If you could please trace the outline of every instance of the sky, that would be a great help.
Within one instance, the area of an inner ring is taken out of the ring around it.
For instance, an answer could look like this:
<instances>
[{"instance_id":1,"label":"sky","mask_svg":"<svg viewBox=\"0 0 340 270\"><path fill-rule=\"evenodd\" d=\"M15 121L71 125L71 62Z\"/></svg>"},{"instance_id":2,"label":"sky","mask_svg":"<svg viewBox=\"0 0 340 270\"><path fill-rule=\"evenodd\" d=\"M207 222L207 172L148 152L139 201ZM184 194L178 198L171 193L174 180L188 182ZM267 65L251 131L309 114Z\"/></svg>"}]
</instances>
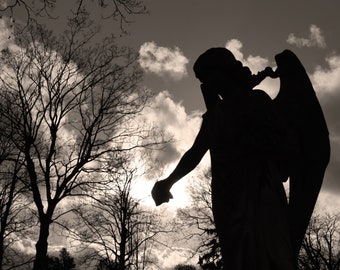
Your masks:
<instances>
[{"instance_id":1,"label":"sky","mask_svg":"<svg viewBox=\"0 0 340 270\"><path fill-rule=\"evenodd\" d=\"M174 135L175 141L166 151L158 155L167 165L159 175L166 177L173 170L182 154L191 146L201 123L201 116L205 109L198 82L193 73L192 67L198 56L210 47L226 47L232 51L238 60L249 66L254 74L267 66L276 67L274 56L286 49L290 49L297 55L304 66L312 82L318 98L323 109L330 133L331 149L331 159L324 178L324 182L316 207L317 213L336 212L340 210L340 63L340 24L339 17L340 1L244 1L196 1L192 0L176 1L145 1L150 14L139 18L137 22L128 26L132 34L125 39L141 53L140 64L146 73L144 84L157 94L154 100L156 111L150 114L157 119L157 124ZM186 186L194 181L197 174L194 170L187 177L176 184L173 189L174 198L169 205L163 205L161 209L168 209L172 206L177 207L187 202L184 193ZM273 99L279 90L279 84L277 80L265 79L267 80L256 88L264 89ZM209 166L209 157L205 157L201 164L202 168Z\"/></svg>"},{"instance_id":2,"label":"sky","mask_svg":"<svg viewBox=\"0 0 340 270\"><path fill-rule=\"evenodd\" d=\"M340 25L338 14L340 7L340 1L310 1L306 0L298 1L254 1L250 0L230 1L201 1L189 0L183 1L175 0L173 1L145 1L149 15L139 17L128 28L130 35L125 37L127 43L140 52L140 63L146 74L143 84L155 92L154 109L147 114L149 119L156 119L155 124L174 135L174 143L167 148L165 152L160 152L158 158L164 162L164 166L155 177L164 178L173 170L182 154L192 145L201 123L201 116L205 109L198 82L193 73L192 66L198 56L210 47L226 47L234 53L237 59L250 67L254 74L267 66L276 67L274 56L286 49L290 49L299 57L310 77L324 112L330 133L332 153L316 208L318 212L336 212L340 210L340 122L338 117L340 113ZM188 202L185 196L185 188L197 178L198 168L174 186L172 191L174 198L171 203L160 206L162 210L180 206ZM279 81L268 79L257 88L266 90L273 99L279 90ZM206 156L199 166L205 168L209 166L209 157ZM147 193L156 179L151 179L146 189Z\"/></svg>"},{"instance_id":3,"label":"sky","mask_svg":"<svg viewBox=\"0 0 340 270\"><path fill-rule=\"evenodd\" d=\"M144 85L153 90L156 95L154 100L158 125L173 133L177 141L168 149L168 153L161 153L161 158L169 164L164 176L171 172L181 155L191 146L201 122L201 116L205 109L198 82L193 73L192 66L198 56L210 47L226 47L232 51L238 60L249 66L254 74L268 66L276 67L274 56L286 49L291 49L299 58L309 75L324 112L330 133L331 147L331 160L327 169L320 198L318 203L320 208L329 211L340 209L340 163L340 122L338 117L340 112L340 24L338 19L339 1L279 1L275 2L271 1L196 1L192 0L176 1L144 1L150 14L139 17L128 28L131 34L125 37L127 43L140 52L140 63L145 72ZM273 99L278 92L279 84L277 80L265 79L267 80L256 88L264 89Z\"/></svg>"},{"instance_id":4,"label":"sky","mask_svg":"<svg viewBox=\"0 0 340 270\"><path fill-rule=\"evenodd\" d=\"M150 191L154 182L168 175L175 166L182 154L191 146L199 128L205 109L198 82L193 73L192 66L198 56L210 47L226 47L234 53L237 59L250 67L254 74L268 66L275 67L274 56L286 49L290 49L299 57L309 75L324 112L330 133L331 147L331 159L324 180L317 207L318 211L334 212L340 210L340 85L340 25L339 18L340 2L336 0L300 0L272 1L234 0L230 1L216 0L209 1L197 0L144 0L148 14L132 16L131 23L125 25L128 34L120 36L120 42L132 47L140 53L139 63L145 74L142 86L150 89L154 94L151 107L146 110L142 120L152 122L173 136L174 142L156 155L162 164L144 186L140 196L148 199L151 205ZM195 178L195 172L194 172L173 187L174 198L169 204L160 206L162 210L179 207L188 202L185 191L190 178ZM263 89L274 99L279 87L278 80L266 79L258 88ZM101 23L103 33L111 33L116 23L111 20L106 20ZM67 10L68 0L60 0L56 12ZM50 27L57 30L62 28L62 23L48 22ZM209 159L206 155L200 166L204 168L209 166ZM4 46L5 38L0 40L0 46ZM2 37L8 34L3 31Z\"/></svg>"}]
</instances>

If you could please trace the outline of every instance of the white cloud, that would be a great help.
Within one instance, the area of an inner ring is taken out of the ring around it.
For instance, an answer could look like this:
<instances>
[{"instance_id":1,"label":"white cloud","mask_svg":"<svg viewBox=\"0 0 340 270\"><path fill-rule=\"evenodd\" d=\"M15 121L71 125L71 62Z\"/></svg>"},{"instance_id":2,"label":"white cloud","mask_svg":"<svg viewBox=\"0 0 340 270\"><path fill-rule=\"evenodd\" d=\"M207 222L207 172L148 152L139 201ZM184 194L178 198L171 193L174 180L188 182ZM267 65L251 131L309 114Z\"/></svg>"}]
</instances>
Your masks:
<instances>
[{"instance_id":1,"label":"white cloud","mask_svg":"<svg viewBox=\"0 0 340 270\"><path fill-rule=\"evenodd\" d=\"M199 129L202 120L201 116L201 112L196 112L188 113L180 102L175 101L168 91L163 91L156 95L152 101L152 106L144 113L144 121L155 124L169 134L173 135L174 142L170 144L168 148L156 153L158 159L164 162L163 166L157 167L158 173L153 180L161 179L169 175L176 165L182 155L192 144ZM340 55L332 55L326 59L327 67L317 67L314 72L309 74L324 110L327 122L331 132L332 136L338 136L340 127L337 115L340 111L338 94L340 90ZM243 46L242 42L236 39L232 39L226 42L226 48L232 51L236 58L246 65L250 67L253 73L262 70L268 65L274 67L275 63L270 63L268 59L262 56L246 55L242 52ZM327 191L331 186L335 190L339 190L338 185L335 181L340 172L337 168L334 157L338 155L339 142L332 141L332 157L331 162L326 174L324 184ZM182 180L174 186L172 191L175 198L168 204L164 207L178 206L182 206L183 201L187 201L185 190L188 181ZM274 80L266 79L262 84L257 87L266 91L273 98L277 92L279 87L279 80ZM209 166L211 162L208 155L205 160L201 166ZM192 178L196 176L197 169L191 173ZM148 185L148 192L150 192L152 185ZM321 196L321 203L323 203L323 197Z\"/></svg>"},{"instance_id":2,"label":"white cloud","mask_svg":"<svg viewBox=\"0 0 340 270\"><path fill-rule=\"evenodd\" d=\"M232 40L228 40L225 46L228 49L234 54L235 58L243 63L243 65L248 66L251 70L254 73L262 70L269 65L269 60L266 58L260 56L256 56L250 55L249 56L245 58L244 55L241 50L242 50L243 46L242 42L236 39L230 39Z\"/></svg>"},{"instance_id":3,"label":"white cloud","mask_svg":"<svg viewBox=\"0 0 340 270\"><path fill-rule=\"evenodd\" d=\"M232 39L227 41L225 47L233 53L236 59L242 62L244 61L244 57L242 52L241 51L241 50L243 46L242 42L237 39Z\"/></svg>"},{"instance_id":4,"label":"white cloud","mask_svg":"<svg viewBox=\"0 0 340 270\"><path fill-rule=\"evenodd\" d=\"M296 45L298 47L315 47L324 48L326 47L326 43L321 31L321 29L315 25L311 25L310 28L310 34L308 38L304 38L296 37L294 33L290 33L287 39L287 43L292 45Z\"/></svg>"},{"instance_id":5,"label":"white cloud","mask_svg":"<svg viewBox=\"0 0 340 270\"><path fill-rule=\"evenodd\" d=\"M329 190L323 189L322 189L315 207L315 213L318 214L322 214L326 213L333 214L339 214L340 204L340 198L338 194L330 192Z\"/></svg>"},{"instance_id":6,"label":"white cloud","mask_svg":"<svg viewBox=\"0 0 340 270\"><path fill-rule=\"evenodd\" d=\"M13 38L11 34L10 30L8 26L8 19L4 18L1 18L0 21L0 51L6 48L11 44L13 44Z\"/></svg>"},{"instance_id":7,"label":"white cloud","mask_svg":"<svg viewBox=\"0 0 340 270\"><path fill-rule=\"evenodd\" d=\"M155 253L162 263L162 267L161 269L167 270L174 269L175 266L179 264L186 264L193 265L197 264L198 259L197 256L192 256L193 252L193 250L182 248L173 248L171 249L168 248L160 250L155 250Z\"/></svg>"},{"instance_id":8,"label":"white cloud","mask_svg":"<svg viewBox=\"0 0 340 270\"><path fill-rule=\"evenodd\" d=\"M181 153L189 148L196 136L202 121L202 112L196 111L189 113L187 113L184 107L181 102L176 102L168 91L162 91L155 96L151 101L150 107L145 111L144 116L145 120L156 125L167 133L172 135L177 151Z\"/></svg>"},{"instance_id":9,"label":"white cloud","mask_svg":"<svg viewBox=\"0 0 340 270\"><path fill-rule=\"evenodd\" d=\"M325 189L339 194L340 190L340 186L337 180L340 174L339 161L340 163L340 123L339 119L340 111L340 69L340 55L333 55L325 59L325 60L328 65L325 67L318 66L310 75L310 77L323 109L330 134L331 152L331 157L324 180Z\"/></svg>"},{"instance_id":10,"label":"white cloud","mask_svg":"<svg viewBox=\"0 0 340 270\"><path fill-rule=\"evenodd\" d=\"M183 54L177 46L173 49L165 47L157 46L156 42L145 42L140 48L139 53L140 55L139 62L141 66L144 70L148 72L152 72L160 76L162 76L166 74L171 76L174 79L180 79L184 77L187 73L186 65L189 61Z\"/></svg>"},{"instance_id":11,"label":"white cloud","mask_svg":"<svg viewBox=\"0 0 340 270\"><path fill-rule=\"evenodd\" d=\"M317 93L333 93L340 90L340 55L334 55L325 59L328 65L328 68L323 68L319 65L311 75L311 79Z\"/></svg>"},{"instance_id":12,"label":"white cloud","mask_svg":"<svg viewBox=\"0 0 340 270\"><path fill-rule=\"evenodd\" d=\"M339 181L338 181L340 173L339 163L340 149L340 123L338 115L340 115L340 67L340 55L333 54L325 59L327 65L326 67L318 66L309 75L316 93L318 97L324 113L330 134L331 152L331 156L329 164L327 168L323 183L323 189L318 200L318 204L321 209L320 211L333 212L335 210L339 211L340 200L335 200L334 197L339 196L340 188Z\"/></svg>"},{"instance_id":13,"label":"white cloud","mask_svg":"<svg viewBox=\"0 0 340 270\"><path fill-rule=\"evenodd\" d=\"M155 182L160 179L163 179L169 175L175 167L183 154L191 147L196 137L202 121L202 112L196 111L189 113L187 112L181 102L176 102L168 91L162 91L155 96L151 101L149 106L144 112L141 120L147 125L154 125L172 137L172 142L167 145L163 150L155 151L151 160L154 170L148 173L148 181L152 181ZM186 193L186 188L189 181L183 179L175 184L171 191L174 197L166 207L181 207L188 204L188 197ZM200 166L210 166L210 160L207 154L200 164ZM146 184L144 197L147 197L152 187L148 184ZM196 168L190 175L191 177L200 171ZM155 162L159 163L155 167Z\"/></svg>"},{"instance_id":14,"label":"white cloud","mask_svg":"<svg viewBox=\"0 0 340 270\"><path fill-rule=\"evenodd\" d=\"M36 250L35 247L36 242L34 240L27 238L17 238L15 242L13 247L18 250L27 254L35 254Z\"/></svg>"}]
</instances>

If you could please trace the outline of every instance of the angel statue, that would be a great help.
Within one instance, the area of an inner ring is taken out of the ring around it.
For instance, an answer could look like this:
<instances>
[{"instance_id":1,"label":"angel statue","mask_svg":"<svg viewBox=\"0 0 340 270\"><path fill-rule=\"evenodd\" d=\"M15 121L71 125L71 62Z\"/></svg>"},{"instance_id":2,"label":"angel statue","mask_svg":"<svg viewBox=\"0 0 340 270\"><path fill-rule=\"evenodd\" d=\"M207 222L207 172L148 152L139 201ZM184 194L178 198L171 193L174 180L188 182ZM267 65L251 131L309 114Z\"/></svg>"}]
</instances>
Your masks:
<instances>
[{"instance_id":1,"label":"angel statue","mask_svg":"<svg viewBox=\"0 0 340 270\"><path fill-rule=\"evenodd\" d=\"M225 48L211 48L198 57L193 67L196 76L201 83L201 89L207 110L203 115L201 127L191 148L183 155L175 169L166 179L156 182L151 193L157 206L172 199L170 189L176 182L195 168L208 150L210 153L212 178L211 182L213 215L225 269L240 270L297 270L297 257L322 184L325 171L329 161L330 150L328 129L322 110L308 76L302 64L293 52L286 50L276 56L277 69L274 71L269 67L253 76L250 69L235 59L234 55ZM263 91L255 88L267 76L280 79L280 89L276 98L272 99ZM282 184L289 180L289 201Z\"/></svg>"}]
</instances>

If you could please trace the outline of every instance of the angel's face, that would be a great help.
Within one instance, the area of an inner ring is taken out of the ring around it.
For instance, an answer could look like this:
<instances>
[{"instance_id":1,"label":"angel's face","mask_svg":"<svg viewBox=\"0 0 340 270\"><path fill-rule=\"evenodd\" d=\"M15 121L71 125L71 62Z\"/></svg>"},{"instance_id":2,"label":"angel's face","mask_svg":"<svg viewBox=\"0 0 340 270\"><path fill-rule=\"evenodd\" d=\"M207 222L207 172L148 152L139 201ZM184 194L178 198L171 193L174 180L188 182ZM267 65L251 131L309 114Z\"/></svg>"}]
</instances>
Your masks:
<instances>
[{"instance_id":1,"label":"angel's face","mask_svg":"<svg viewBox=\"0 0 340 270\"><path fill-rule=\"evenodd\" d=\"M241 73L240 71L241 77L241 82L242 80L245 84L249 84L247 83L250 82L252 78L252 74L250 68L246 66L242 66Z\"/></svg>"},{"instance_id":2,"label":"angel's face","mask_svg":"<svg viewBox=\"0 0 340 270\"><path fill-rule=\"evenodd\" d=\"M252 74L248 66L243 66L241 62L238 61L237 65L235 65L233 69L226 70L224 69L217 69L211 70L206 73L204 77L204 83L209 85L218 91L220 89L224 89L224 91L227 89L232 89L247 88L250 83L252 78Z\"/></svg>"}]
</instances>

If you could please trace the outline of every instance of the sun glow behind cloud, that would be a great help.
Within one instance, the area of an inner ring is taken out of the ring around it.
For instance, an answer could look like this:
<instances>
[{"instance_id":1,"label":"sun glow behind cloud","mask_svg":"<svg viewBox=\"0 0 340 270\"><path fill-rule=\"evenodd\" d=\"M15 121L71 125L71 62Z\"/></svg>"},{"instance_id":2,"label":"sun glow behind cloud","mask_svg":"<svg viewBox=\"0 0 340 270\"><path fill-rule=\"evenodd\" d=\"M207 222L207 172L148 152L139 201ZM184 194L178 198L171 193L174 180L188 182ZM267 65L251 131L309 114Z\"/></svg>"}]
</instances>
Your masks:
<instances>
[{"instance_id":1,"label":"sun glow behind cloud","mask_svg":"<svg viewBox=\"0 0 340 270\"><path fill-rule=\"evenodd\" d=\"M153 110L148 112L146 118L150 121L155 121L156 124L174 136L174 143L170 144L167 148L157 154L158 159L165 163L160 167L163 174L158 175L157 179L161 179L169 175L179 160L181 156L192 144L199 128L201 121L201 116L202 112L187 113L181 103L176 103L169 93L170 90L161 92L153 100L154 105ZM333 100L332 96L339 95L340 83L340 55L333 54L325 59L327 67L318 66L309 74L321 103L322 106L326 105ZM267 66L271 66L275 68L275 63L269 61L267 57L252 55L245 56L242 51L243 45L241 41L237 39L231 39L226 42L226 47L234 53L235 57L245 65L249 66L253 73L263 70ZM331 137L333 156L340 155L340 149L339 140L333 140L340 131L336 127L338 122L334 117L327 119L330 130L334 131ZM265 90L274 99L279 89L279 80L273 80L267 79L256 88ZM315 44L321 47L325 44L325 40L317 26L311 26L311 39ZM336 175L334 161L330 165L328 171L331 172L325 175L330 177ZM180 183L185 181L181 180L178 184L178 189L185 193L185 186ZM206 164L210 163L209 158L206 158ZM181 195L184 201L185 195ZM162 76L161 72L156 74ZM195 175L194 171L191 176ZM176 193L175 198L173 201L176 201Z\"/></svg>"},{"instance_id":2,"label":"sun glow behind cloud","mask_svg":"<svg viewBox=\"0 0 340 270\"><path fill-rule=\"evenodd\" d=\"M147 123L152 123L172 136L173 142L165 147L164 150L156 152L153 158L159 162L157 169L152 174L156 179L148 179L143 188L139 189L144 198L146 198L145 203L153 205L153 201L151 200L150 191L155 181L159 179L163 179L171 173L177 164L181 156L190 148L194 141L202 121L201 115L204 113L197 110L188 114L181 102L176 103L171 95L169 91L161 91L151 100L150 105L145 111L141 120ZM152 72L159 76L164 76L170 69L161 67L169 67L173 64L165 64L165 61L173 61L173 57L164 57L165 52L170 52L170 49L163 50L162 57L151 57L157 54L157 46L153 43L145 43L141 46L140 53L140 64L143 69L148 72ZM263 57L250 55L245 57L242 52L243 44L238 39L233 39L226 42L226 47L234 53L236 58L251 69L253 73L263 70L266 66L270 65L269 60ZM167 206L170 207L182 207L189 204L189 200L187 192L189 181L182 179L174 185L171 191L174 197ZM265 80L262 84L257 87L266 91L272 98L276 95L278 88L278 80ZM210 168L210 159L208 153L203 159L198 168L197 168L187 176L193 178L198 177L201 171ZM180 61L181 66L184 62Z\"/></svg>"},{"instance_id":3,"label":"sun glow behind cloud","mask_svg":"<svg viewBox=\"0 0 340 270\"><path fill-rule=\"evenodd\" d=\"M150 191L155 180L168 176L181 156L191 145L201 122L200 112L187 112L181 102L177 102L171 94L172 90L169 86L166 92L161 89L152 89L158 91L163 91L151 100L153 107L145 112L147 118L140 121L154 121L158 126L158 119L161 119L159 127L166 127L166 132L173 134L174 142L170 144L162 151L155 153L155 158L165 163L157 167L146 181L139 181L135 188L143 191L151 202ZM327 171L331 172L326 176L325 183L331 177L338 179L340 170L336 169L339 163L340 149L340 123L337 118L340 112L339 100L340 78L340 54L335 54L326 58L326 68L323 63L315 69L310 69L310 76L321 103L327 114L327 121L330 128L332 143L333 166ZM186 66L189 60L178 47L161 47L153 42L145 42L145 58L139 62L146 72L161 76L165 76L175 80L185 79L187 75ZM309 33L307 24L306 34L291 33L286 41L291 45L306 50L313 48L325 48L326 42L319 27L309 27ZM242 41L234 42L235 50L235 55L251 68L254 74L268 65L274 66L269 62L266 56L246 55L242 52L243 46ZM326 211L333 205L340 205L339 197L324 189L319 199L320 207ZM175 198L171 202L159 210L165 210L169 205L182 206L181 200L185 201L184 192L186 180L182 179L174 188L178 189L179 193L172 191ZM256 88L264 89L273 98L278 87L278 80L266 80ZM0 21L0 50L13 40L8 38L10 33L4 31ZM175 262L181 260L177 255L164 256L167 266L172 269ZM34 243L22 243L25 250L29 246L34 249ZM171 35L175 39L177 34L163 31L164 35ZM69 138L66 129L63 138ZM5 5L7 1L0 1L0 6ZM300 16L308 16L309 10ZM244 47L250 47L253 45L244 43ZM195 42L191 40L190 46L195 46ZM211 23L216 21L206 16ZM165 249L160 251L161 255L166 253ZM188 25L196 18L190 18ZM300 19L298 23L302 23L306 20ZM245 25L238 23L236 27ZM195 172L191 172L191 176L195 176ZM194 30L189 34L194 36ZM160 22L165 25L166 20ZM280 33L276 29L274 33ZM284 40L288 36L282 36ZM161 12L157 10L154 14ZM211 13L217 18L216 14Z\"/></svg>"},{"instance_id":4,"label":"sun glow behind cloud","mask_svg":"<svg viewBox=\"0 0 340 270\"><path fill-rule=\"evenodd\" d=\"M171 137L171 142L167 143L164 148L153 153L150 161L153 166L147 166L151 169L145 177L145 181L140 182L140 192L138 196L146 198L145 203L154 205L150 195L151 188L156 181L166 178L173 170L177 164L180 158L192 145L200 127L202 120L201 114L204 112L196 111L188 113L181 102L175 102L169 91L161 91L151 100L149 105L144 112L140 120L148 125L154 125L165 133L166 136ZM188 205L189 199L186 192L188 181L184 178L175 184L171 190L174 197L167 206L174 207L182 207ZM209 159L205 157L200 164L201 167L206 167L210 165ZM197 174L197 170L195 170L187 176L192 177Z\"/></svg>"}]
</instances>

